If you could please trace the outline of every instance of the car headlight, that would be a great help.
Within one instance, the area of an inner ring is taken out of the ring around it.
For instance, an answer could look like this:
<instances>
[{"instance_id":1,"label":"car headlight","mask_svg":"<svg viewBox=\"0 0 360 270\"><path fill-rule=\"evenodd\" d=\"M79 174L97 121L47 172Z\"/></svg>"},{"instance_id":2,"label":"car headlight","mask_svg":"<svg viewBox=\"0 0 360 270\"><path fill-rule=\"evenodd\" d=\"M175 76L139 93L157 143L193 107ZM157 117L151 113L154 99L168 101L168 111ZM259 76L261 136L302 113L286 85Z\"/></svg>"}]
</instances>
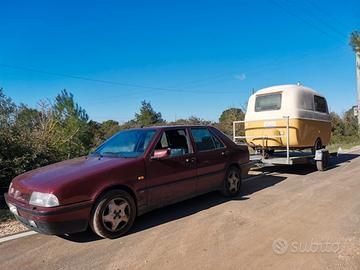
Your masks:
<instances>
[{"instance_id":1,"label":"car headlight","mask_svg":"<svg viewBox=\"0 0 360 270\"><path fill-rule=\"evenodd\" d=\"M53 194L49 193L35 192L34 191L31 195L30 199L29 204L44 207L51 207L58 206L59 204L58 198Z\"/></svg>"}]
</instances>

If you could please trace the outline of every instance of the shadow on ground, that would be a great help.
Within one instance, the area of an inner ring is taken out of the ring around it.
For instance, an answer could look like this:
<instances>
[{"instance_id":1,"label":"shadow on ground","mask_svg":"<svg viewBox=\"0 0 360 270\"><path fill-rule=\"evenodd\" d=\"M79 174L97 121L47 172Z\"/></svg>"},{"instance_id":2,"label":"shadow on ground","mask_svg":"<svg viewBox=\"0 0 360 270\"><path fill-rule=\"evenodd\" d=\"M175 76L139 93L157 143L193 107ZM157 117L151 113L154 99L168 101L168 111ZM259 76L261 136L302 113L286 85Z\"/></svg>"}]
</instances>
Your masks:
<instances>
[{"instance_id":1,"label":"shadow on ground","mask_svg":"<svg viewBox=\"0 0 360 270\"><path fill-rule=\"evenodd\" d=\"M263 173L270 173L274 172L281 173L301 175L306 175L314 172L318 170L317 169L315 165L315 163L311 164L306 164L292 165L272 166L264 167L255 169L255 171L259 171ZM348 163L352 161L354 159L359 157L360 155L359 154L345 153L344 154L334 155L330 156L327 170L331 170L337 168L340 164L344 163Z\"/></svg>"},{"instance_id":2,"label":"shadow on ground","mask_svg":"<svg viewBox=\"0 0 360 270\"><path fill-rule=\"evenodd\" d=\"M150 212L137 218L133 227L129 232L128 235L146 230L150 228L176 220L196 213L227 202L233 200L241 201L249 199L248 196L256 192L273 186L286 179L286 177L278 176L266 175L262 177L249 180L243 183L242 192L239 196L232 198L228 198L223 196L218 192L209 193L201 196L161 208ZM67 236L59 236L62 238L76 242L89 242L99 240L101 239L89 230L88 231Z\"/></svg>"}]
</instances>

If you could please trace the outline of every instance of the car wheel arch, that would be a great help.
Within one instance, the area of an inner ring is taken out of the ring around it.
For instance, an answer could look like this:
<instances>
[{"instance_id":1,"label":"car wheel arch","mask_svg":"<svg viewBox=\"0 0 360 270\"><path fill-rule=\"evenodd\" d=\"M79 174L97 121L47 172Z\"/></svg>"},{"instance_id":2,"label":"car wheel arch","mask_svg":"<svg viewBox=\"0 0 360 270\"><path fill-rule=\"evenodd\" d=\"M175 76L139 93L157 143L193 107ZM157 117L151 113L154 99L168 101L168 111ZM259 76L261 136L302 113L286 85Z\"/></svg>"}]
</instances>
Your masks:
<instances>
[{"instance_id":1,"label":"car wheel arch","mask_svg":"<svg viewBox=\"0 0 360 270\"><path fill-rule=\"evenodd\" d=\"M135 202L136 208L137 206L137 198L135 192L129 187L125 185L110 185L112 186L108 186L103 189L98 193L96 195L93 200L94 202L94 203L104 194L112 190L120 189L121 190L128 192L133 198Z\"/></svg>"},{"instance_id":2,"label":"car wheel arch","mask_svg":"<svg viewBox=\"0 0 360 270\"><path fill-rule=\"evenodd\" d=\"M231 167L235 167L239 169L241 173L241 168L239 164L234 162L232 163L231 163L227 166L226 171L228 171Z\"/></svg>"}]
</instances>

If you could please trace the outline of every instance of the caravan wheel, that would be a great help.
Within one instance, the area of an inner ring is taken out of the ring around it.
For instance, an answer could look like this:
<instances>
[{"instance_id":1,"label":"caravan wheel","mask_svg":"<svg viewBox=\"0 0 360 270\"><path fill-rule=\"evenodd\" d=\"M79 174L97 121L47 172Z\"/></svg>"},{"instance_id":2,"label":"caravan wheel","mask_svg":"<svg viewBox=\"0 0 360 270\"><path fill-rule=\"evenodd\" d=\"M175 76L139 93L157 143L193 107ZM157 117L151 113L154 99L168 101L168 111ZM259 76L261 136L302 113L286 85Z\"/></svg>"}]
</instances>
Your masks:
<instances>
[{"instance_id":1,"label":"caravan wheel","mask_svg":"<svg viewBox=\"0 0 360 270\"><path fill-rule=\"evenodd\" d=\"M317 138L312 149L312 154L315 154L316 150L322 149L323 148L322 143L320 138Z\"/></svg>"}]
</instances>

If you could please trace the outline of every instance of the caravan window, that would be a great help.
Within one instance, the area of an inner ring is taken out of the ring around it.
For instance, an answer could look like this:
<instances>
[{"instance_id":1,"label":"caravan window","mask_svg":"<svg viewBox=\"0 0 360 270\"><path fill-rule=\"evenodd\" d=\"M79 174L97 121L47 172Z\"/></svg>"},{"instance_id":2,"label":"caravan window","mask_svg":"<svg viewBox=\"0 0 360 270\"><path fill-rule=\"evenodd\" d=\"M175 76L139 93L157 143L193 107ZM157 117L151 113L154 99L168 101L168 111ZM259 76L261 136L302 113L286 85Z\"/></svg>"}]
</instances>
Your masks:
<instances>
[{"instance_id":1,"label":"caravan window","mask_svg":"<svg viewBox=\"0 0 360 270\"><path fill-rule=\"evenodd\" d=\"M315 111L322 112L322 113L326 113L328 112L327 105L325 98L318 96L315 95L314 97Z\"/></svg>"},{"instance_id":2,"label":"caravan window","mask_svg":"<svg viewBox=\"0 0 360 270\"><path fill-rule=\"evenodd\" d=\"M281 107L281 97L282 97L281 93L277 93L275 94L261 95L256 97L255 106L255 110L256 112L274 110L279 110Z\"/></svg>"}]
</instances>

